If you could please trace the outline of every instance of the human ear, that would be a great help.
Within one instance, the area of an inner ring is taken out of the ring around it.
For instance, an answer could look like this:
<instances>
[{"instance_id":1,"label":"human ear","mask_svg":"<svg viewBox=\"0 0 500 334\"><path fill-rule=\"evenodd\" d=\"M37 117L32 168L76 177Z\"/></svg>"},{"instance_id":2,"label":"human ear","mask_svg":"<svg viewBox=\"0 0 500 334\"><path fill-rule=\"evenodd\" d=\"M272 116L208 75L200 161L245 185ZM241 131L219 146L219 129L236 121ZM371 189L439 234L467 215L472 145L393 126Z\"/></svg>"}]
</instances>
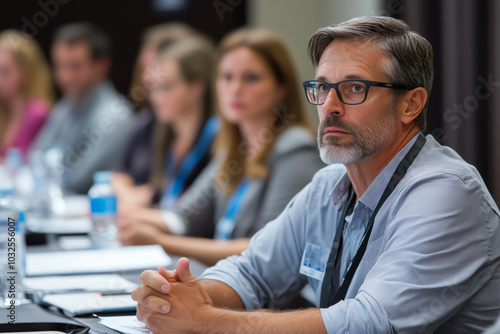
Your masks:
<instances>
[{"instance_id":1,"label":"human ear","mask_svg":"<svg viewBox=\"0 0 500 334\"><path fill-rule=\"evenodd\" d=\"M402 112L401 117L401 121L405 124L409 124L415 120L419 116L423 109L427 101L427 96L428 98L427 92L423 87L419 87L409 91L405 95L405 108Z\"/></svg>"}]
</instances>

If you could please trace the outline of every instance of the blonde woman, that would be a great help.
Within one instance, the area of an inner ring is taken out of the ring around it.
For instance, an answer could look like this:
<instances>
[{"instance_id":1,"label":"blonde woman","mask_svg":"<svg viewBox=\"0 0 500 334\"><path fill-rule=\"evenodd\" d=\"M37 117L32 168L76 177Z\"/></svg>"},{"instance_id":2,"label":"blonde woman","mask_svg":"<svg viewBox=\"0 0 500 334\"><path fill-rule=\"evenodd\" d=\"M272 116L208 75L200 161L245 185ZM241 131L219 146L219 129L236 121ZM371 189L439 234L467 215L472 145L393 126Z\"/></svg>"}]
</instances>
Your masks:
<instances>
[{"instance_id":1,"label":"blonde woman","mask_svg":"<svg viewBox=\"0 0 500 334\"><path fill-rule=\"evenodd\" d=\"M55 97L48 64L39 46L33 38L26 34L15 30L8 30L0 33L0 162L4 159L5 151L9 148L15 147L21 149L25 158L33 139L47 118Z\"/></svg>"},{"instance_id":2,"label":"blonde woman","mask_svg":"<svg viewBox=\"0 0 500 334\"><path fill-rule=\"evenodd\" d=\"M310 181L315 172L323 166L318 155L315 139L306 117L293 64L282 39L270 31L262 30L241 30L231 34L222 41L219 48L216 85L221 121L221 126L213 150L217 158L172 210L164 212L163 220L145 216L133 223L129 222L122 224L121 238L124 243L139 244L160 244L168 253L195 258L210 266L227 256L239 254L248 247L249 238L267 223L277 217L294 195Z\"/></svg>"}]
</instances>

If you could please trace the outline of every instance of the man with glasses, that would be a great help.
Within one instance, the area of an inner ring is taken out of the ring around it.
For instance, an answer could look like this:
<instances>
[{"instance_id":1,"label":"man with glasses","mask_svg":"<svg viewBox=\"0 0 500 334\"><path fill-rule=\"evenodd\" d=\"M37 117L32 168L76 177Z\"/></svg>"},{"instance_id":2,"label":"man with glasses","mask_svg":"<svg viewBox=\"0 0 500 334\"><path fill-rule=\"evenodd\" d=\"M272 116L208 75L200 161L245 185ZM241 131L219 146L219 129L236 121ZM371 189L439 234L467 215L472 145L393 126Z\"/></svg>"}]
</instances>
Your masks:
<instances>
[{"instance_id":1,"label":"man with glasses","mask_svg":"<svg viewBox=\"0 0 500 334\"><path fill-rule=\"evenodd\" d=\"M318 106L319 117L318 144L322 159L330 165L316 174L312 182L292 200L282 214L253 237L249 247L241 256L230 257L207 270L198 281L190 274L187 258L179 260L176 271L146 271L140 276L143 283L131 296L139 302L137 316L155 333L169 332L238 333L471 333L480 332L493 323L500 310L500 216L499 211L476 169L462 160L456 152L437 143L433 137L422 134L426 127L425 116L433 79L432 50L427 40L410 30L404 22L386 17L364 17L350 20L337 26L319 29L310 39L308 51L316 70L316 78L303 83L308 102ZM315 292L317 308L280 312L259 311L245 312L235 310L256 310L276 307L300 292L307 283Z\"/></svg>"}]
</instances>

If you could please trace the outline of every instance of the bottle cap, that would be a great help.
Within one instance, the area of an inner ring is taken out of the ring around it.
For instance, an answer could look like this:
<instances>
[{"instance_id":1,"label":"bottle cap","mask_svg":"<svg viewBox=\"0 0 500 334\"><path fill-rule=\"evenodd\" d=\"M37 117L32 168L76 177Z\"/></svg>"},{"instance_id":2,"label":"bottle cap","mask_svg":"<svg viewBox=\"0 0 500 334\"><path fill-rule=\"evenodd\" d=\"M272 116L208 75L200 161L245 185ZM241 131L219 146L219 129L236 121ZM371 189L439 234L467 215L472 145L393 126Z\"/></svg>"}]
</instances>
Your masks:
<instances>
[{"instance_id":1,"label":"bottle cap","mask_svg":"<svg viewBox=\"0 0 500 334\"><path fill-rule=\"evenodd\" d=\"M94 173L93 178L94 183L109 183L111 180L111 172L109 171L99 171Z\"/></svg>"}]
</instances>

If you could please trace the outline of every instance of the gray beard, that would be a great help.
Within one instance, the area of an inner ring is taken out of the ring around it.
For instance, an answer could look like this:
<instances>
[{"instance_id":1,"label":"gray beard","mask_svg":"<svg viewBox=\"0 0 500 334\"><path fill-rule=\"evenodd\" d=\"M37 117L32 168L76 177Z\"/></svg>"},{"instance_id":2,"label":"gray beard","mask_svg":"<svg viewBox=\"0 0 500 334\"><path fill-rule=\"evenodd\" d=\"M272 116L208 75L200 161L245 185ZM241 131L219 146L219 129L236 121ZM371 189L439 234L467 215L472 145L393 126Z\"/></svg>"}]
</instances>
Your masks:
<instances>
[{"instance_id":1,"label":"gray beard","mask_svg":"<svg viewBox=\"0 0 500 334\"><path fill-rule=\"evenodd\" d=\"M393 114L388 114L383 120L376 122L365 128L349 127L347 130L355 137L351 142L340 144L340 138L333 136L324 137L322 133L322 125L318 129L317 141L321 159L327 164L347 164L355 162L379 152L395 140L396 134L396 122Z\"/></svg>"}]
</instances>

